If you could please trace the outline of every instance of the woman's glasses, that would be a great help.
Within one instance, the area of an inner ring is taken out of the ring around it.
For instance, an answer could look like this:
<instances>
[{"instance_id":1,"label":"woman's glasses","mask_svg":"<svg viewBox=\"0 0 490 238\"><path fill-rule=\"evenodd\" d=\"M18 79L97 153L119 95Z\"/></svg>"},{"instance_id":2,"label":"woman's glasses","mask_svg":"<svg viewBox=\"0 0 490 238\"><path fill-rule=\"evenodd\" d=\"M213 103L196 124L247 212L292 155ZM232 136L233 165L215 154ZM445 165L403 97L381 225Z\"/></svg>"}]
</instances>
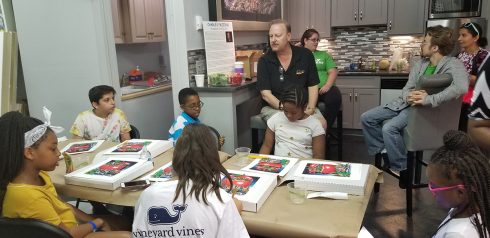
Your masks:
<instances>
[{"instance_id":1,"label":"woman's glasses","mask_svg":"<svg viewBox=\"0 0 490 238\"><path fill-rule=\"evenodd\" d=\"M192 109L196 110L203 107L204 103L201 101L200 100L198 104L184 105L185 108Z\"/></svg>"},{"instance_id":2,"label":"woman's glasses","mask_svg":"<svg viewBox=\"0 0 490 238\"><path fill-rule=\"evenodd\" d=\"M436 196L437 192L448 190L451 190L457 188L465 189L465 186L462 184L460 184L452 186L442 187L438 187L434 188L432 183L430 183L429 182L428 187L431 193L435 196Z\"/></svg>"},{"instance_id":3,"label":"woman's glasses","mask_svg":"<svg viewBox=\"0 0 490 238\"><path fill-rule=\"evenodd\" d=\"M309 40L309 41L313 42L317 42L321 41L317 38L311 38L307 40Z\"/></svg>"},{"instance_id":4,"label":"woman's glasses","mask_svg":"<svg viewBox=\"0 0 490 238\"><path fill-rule=\"evenodd\" d=\"M478 36L479 34L479 32L475 25L472 23L471 22L463 24L463 27L468 29L471 28L477 33Z\"/></svg>"}]
</instances>

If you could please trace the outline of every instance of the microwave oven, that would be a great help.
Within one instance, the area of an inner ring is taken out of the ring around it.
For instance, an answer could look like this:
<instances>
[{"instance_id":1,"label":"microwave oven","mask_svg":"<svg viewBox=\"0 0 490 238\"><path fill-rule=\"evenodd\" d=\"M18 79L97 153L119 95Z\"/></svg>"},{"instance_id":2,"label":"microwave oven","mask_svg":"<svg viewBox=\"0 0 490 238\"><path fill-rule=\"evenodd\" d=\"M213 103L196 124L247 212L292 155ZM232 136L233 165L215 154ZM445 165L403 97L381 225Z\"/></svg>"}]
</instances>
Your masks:
<instances>
[{"instance_id":1,"label":"microwave oven","mask_svg":"<svg viewBox=\"0 0 490 238\"><path fill-rule=\"evenodd\" d=\"M429 19L459 18L466 17L480 17L481 14L482 0L430 0L429 5Z\"/></svg>"}]
</instances>

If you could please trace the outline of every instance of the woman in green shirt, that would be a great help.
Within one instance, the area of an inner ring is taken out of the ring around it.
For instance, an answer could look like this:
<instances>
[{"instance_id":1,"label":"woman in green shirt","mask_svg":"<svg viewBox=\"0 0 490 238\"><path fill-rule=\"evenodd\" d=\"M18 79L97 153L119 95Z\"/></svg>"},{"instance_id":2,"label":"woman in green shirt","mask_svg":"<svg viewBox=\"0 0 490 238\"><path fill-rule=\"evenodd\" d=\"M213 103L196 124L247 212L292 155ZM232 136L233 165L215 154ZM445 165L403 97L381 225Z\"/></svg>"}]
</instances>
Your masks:
<instances>
[{"instance_id":1,"label":"woman in green shirt","mask_svg":"<svg viewBox=\"0 0 490 238\"><path fill-rule=\"evenodd\" d=\"M318 102L324 102L326 110L322 112L327 122L327 129L331 127L335 120L341 105L341 94L339 89L334 85L337 75L337 70L336 65L331 55L324 51L318 51L317 49L320 37L319 33L314 29L307 29L301 38L300 42L302 46L312 51L314 55L320 82L318 86L319 90Z\"/></svg>"}]
</instances>

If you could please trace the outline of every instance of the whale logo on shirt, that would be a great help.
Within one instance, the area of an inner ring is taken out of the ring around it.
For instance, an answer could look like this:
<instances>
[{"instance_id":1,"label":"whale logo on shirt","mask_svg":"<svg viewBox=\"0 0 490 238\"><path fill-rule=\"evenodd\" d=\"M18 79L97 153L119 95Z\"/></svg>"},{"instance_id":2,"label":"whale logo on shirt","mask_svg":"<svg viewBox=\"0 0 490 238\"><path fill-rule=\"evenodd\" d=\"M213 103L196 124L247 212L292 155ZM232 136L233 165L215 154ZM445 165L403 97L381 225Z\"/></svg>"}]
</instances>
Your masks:
<instances>
[{"instance_id":1,"label":"whale logo on shirt","mask_svg":"<svg viewBox=\"0 0 490 238\"><path fill-rule=\"evenodd\" d=\"M173 205L173 210L177 213L174 215L170 214L169 210L165 207L150 207L148 211L148 223L152 225L168 225L175 224L179 222L182 214L186 209L187 208L187 204L183 205Z\"/></svg>"}]
</instances>

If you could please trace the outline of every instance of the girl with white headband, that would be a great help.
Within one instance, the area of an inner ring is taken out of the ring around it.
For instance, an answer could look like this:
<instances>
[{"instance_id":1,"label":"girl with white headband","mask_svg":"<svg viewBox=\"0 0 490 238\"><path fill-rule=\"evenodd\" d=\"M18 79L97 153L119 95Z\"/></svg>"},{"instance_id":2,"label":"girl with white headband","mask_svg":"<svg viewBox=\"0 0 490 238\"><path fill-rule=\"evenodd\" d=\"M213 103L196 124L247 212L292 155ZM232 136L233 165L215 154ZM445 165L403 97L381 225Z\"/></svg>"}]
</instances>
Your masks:
<instances>
[{"instance_id":1,"label":"girl with white headband","mask_svg":"<svg viewBox=\"0 0 490 238\"><path fill-rule=\"evenodd\" d=\"M18 112L9 112L0 117L0 150L2 154L0 161L0 206L0 212L3 217L16 218L34 218L55 225L66 231L73 237L131 237L130 232L113 232L107 222L99 218L95 218L59 199L54 186L47 172L54 170L58 163L60 153L56 136L54 131L59 131L59 128L51 128L49 122L43 123L37 119L24 116ZM49 118L50 113L46 108L45 113Z\"/></svg>"}]
</instances>

